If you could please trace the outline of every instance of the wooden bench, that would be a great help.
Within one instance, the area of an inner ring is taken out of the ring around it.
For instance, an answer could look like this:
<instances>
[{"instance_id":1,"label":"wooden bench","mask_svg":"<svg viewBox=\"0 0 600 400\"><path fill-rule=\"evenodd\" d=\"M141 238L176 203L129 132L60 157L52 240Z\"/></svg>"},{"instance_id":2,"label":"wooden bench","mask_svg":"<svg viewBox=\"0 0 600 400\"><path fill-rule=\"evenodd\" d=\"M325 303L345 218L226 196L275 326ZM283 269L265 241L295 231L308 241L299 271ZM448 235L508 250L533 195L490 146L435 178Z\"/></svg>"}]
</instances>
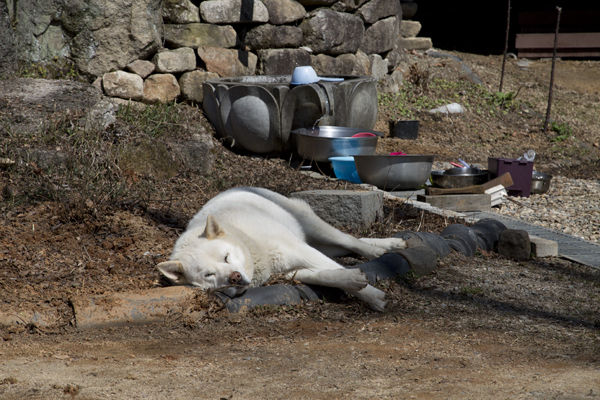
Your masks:
<instances>
[{"instance_id":1,"label":"wooden bench","mask_svg":"<svg viewBox=\"0 0 600 400\"><path fill-rule=\"evenodd\" d=\"M600 57L600 32L587 32L585 33L558 33L557 57ZM515 45L519 57L539 58L546 57L552 57L554 44L554 33L522 33L516 35Z\"/></svg>"}]
</instances>

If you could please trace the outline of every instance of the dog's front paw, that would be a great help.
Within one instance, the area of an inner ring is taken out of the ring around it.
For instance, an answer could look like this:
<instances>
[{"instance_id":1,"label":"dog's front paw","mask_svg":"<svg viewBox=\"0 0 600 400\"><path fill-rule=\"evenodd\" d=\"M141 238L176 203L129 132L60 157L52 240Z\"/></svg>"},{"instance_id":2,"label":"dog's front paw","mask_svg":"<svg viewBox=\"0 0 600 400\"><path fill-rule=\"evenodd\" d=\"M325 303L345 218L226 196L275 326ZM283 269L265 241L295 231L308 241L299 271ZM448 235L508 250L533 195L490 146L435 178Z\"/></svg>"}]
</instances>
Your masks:
<instances>
[{"instance_id":1,"label":"dog's front paw","mask_svg":"<svg viewBox=\"0 0 600 400\"><path fill-rule=\"evenodd\" d=\"M385 300L385 293L382 291L370 285L367 285L362 289L355 293L356 297L367 303L372 309L376 311L383 312L387 303Z\"/></svg>"},{"instance_id":2,"label":"dog's front paw","mask_svg":"<svg viewBox=\"0 0 600 400\"><path fill-rule=\"evenodd\" d=\"M394 252L400 250L407 248L407 244L405 240L400 238L361 238L360 240L373 246L378 248L380 254L376 256L380 256L386 253Z\"/></svg>"},{"instance_id":3,"label":"dog's front paw","mask_svg":"<svg viewBox=\"0 0 600 400\"><path fill-rule=\"evenodd\" d=\"M344 284L345 290L352 291L358 291L364 288L368 285L368 280L365 274L361 270L357 268L347 269L341 271L344 271L340 273L340 279L344 279Z\"/></svg>"}]
</instances>

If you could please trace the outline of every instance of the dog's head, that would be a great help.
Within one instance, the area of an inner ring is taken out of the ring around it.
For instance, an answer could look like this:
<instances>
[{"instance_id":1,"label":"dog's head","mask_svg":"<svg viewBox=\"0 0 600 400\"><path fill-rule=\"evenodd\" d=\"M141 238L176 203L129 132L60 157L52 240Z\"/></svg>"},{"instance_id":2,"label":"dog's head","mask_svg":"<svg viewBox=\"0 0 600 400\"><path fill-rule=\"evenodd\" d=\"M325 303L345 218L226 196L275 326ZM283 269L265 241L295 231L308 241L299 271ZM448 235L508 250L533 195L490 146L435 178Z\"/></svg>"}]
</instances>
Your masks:
<instances>
[{"instance_id":1,"label":"dog's head","mask_svg":"<svg viewBox=\"0 0 600 400\"><path fill-rule=\"evenodd\" d=\"M218 290L232 297L242 293L247 289L251 279L247 276L245 267L246 261L246 256L240 247L227 239L225 233L212 216L208 216L205 230L201 235L191 238L183 250L178 254L177 259L159 263L156 267L168 280L175 284L184 285L190 285L204 289Z\"/></svg>"}]
</instances>

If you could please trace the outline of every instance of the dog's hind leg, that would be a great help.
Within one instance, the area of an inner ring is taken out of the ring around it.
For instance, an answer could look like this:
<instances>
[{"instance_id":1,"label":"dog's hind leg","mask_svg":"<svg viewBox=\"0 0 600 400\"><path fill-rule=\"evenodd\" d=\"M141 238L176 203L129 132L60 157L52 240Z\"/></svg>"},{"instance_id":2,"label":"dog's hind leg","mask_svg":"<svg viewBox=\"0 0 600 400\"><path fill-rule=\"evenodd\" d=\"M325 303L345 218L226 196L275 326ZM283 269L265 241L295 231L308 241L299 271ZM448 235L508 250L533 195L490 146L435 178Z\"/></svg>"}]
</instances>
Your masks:
<instances>
[{"instance_id":1,"label":"dog's hind leg","mask_svg":"<svg viewBox=\"0 0 600 400\"><path fill-rule=\"evenodd\" d=\"M386 246L381 247L376 244L363 241L343 232L324 221L317 215L314 212L306 202L295 199L289 199L286 210L292 214L300 224L306 237L306 240L309 244L328 256L333 257L346 255L351 253L358 254L368 259L372 259L382 255L390 248L395 248L401 244L402 239L387 239L398 242L393 245L389 242L386 242Z\"/></svg>"}]
</instances>

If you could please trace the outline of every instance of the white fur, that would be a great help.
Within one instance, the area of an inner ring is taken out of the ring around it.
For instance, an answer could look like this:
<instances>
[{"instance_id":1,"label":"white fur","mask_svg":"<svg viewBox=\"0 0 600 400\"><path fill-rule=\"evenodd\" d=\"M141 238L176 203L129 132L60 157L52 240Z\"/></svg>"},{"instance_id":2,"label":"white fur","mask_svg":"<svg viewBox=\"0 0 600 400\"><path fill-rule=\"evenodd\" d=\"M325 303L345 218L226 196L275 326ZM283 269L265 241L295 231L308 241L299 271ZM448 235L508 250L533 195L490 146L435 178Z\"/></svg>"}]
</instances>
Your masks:
<instances>
[{"instance_id":1,"label":"white fur","mask_svg":"<svg viewBox=\"0 0 600 400\"><path fill-rule=\"evenodd\" d=\"M329 257L353 253L372 259L385 253L407 247L404 240L398 238L376 239L356 239L321 220L303 200L291 199L262 188L236 188L224 192L209 201L191 220L186 230L176 242L170 260L157 266L160 271L174 283L191 285L206 289L220 289L231 295L239 294L249 286L260 286L273 274L288 273L304 283L340 288L368 303L374 309L383 310L385 306L384 293L368 284L366 277L359 269L347 269ZM231 286L227 278L234 272L241 274L241 282Z\"/></svg>"}]
</instances>

